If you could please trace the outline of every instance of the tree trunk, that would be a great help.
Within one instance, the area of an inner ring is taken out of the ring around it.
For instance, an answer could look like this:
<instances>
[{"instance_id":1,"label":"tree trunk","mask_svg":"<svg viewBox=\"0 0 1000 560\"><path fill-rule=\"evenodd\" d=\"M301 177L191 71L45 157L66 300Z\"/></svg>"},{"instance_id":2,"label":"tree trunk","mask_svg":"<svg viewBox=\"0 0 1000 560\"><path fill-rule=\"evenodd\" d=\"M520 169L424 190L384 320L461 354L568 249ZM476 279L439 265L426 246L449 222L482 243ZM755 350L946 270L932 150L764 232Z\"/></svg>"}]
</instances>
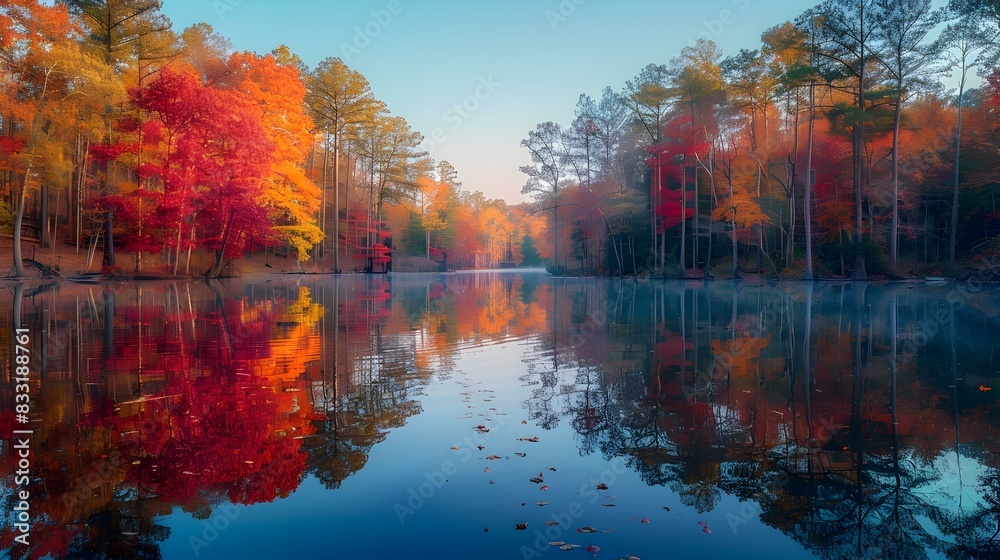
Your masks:
<instances>
[{"instance_id":1,"label":"tree trunk","mask_svg":"<svg viewBox=\"0 0 1000 560\"><path fill-rule=\"evenodd\" d=\"M854 177L854 188L856 212L856 230L855 235L856 251L854 267L852 271L852 280L864 281L868 279L866 271L865 258L863 247L863 218L862 195L864 176L863 168L864 138L864 120L865 104L864 87L866 55L864 46L862 42L858 68L858 105L861 115L854 128L853 141L853 153L855 166ZM863 12L860 24L863 36L865 27L864 15Z\"/></svg>"},{"instance_id":2,"label":"tree trunk","mask_svg":"<svg viewBox=\"0 0 1000 560\"><path fill-rule=\"evenodd\" d=\"M812 242L812 221L811 212L813 181L813 172L812 163L815 121L815 82L811 80L810 85L809 115L807 145L804 198L805 252L805 268L804 279L808 281L817 279L813 267Z\"/></svg>"},{"instance_id":3,"label":"tree trunk","mask_svg":"<svg viewBox=\"0 0 1000 560\"><path fill-rule=\"evenodd\" d=\"M341 272L340 266L339 235L339 210L340 206L339 187L339 130L335 130L334 133L334 272L338 274Z\"/></svg>"},{"instance_id":4,"label":"tree trunk","mask_svg":"<svg viewBox=\"0 0 1000 560\"><path fill-rule=\"evenodd\" d=\"M28 178L32 172L32 168L28 167L25 171L25 176L20 195L19 195L13 230L13 243L14 275L17 277L25 277L26 275L23 263L21 244L21 233L28 182Z\"/></svg>"},{"instance_id":5,"label":"tree trunk","mask_svg":"<svg viewBox=\"0 0 1000 560\"><path fill-rule=\"evenodd\" d=\"M39 221L40 243L40 247L44 248L48 248L51 243L49 227L49 210L48 206L49 190L48 184L44 181L42 181L39 194L40 204Z\"/></svg>"},{"instance_id":6,"label":"tree trunk","mask_svg":"<svg viewBox=\"0 0 1000 560\"><path fill-rule=\"evenodd\" d=\"M323 239L318 246L320 255L320 258L325 258L327 223L326 207L327 205L327 182L329 158L329 132L325 132L324 147L322 186L320 218L320 228L323 235Z\"/></svg>"},{"instance_id":7,"label":"tree trunk","mask_svg":"<svg viewBox=\"0 0 1000 560\"><path fill-rule=\"evenodd\" d=\"M957 124L955 146L954 178L952 194L952 204L950 225L949 263L954 263L956 250L958 221L959 201L960 159L964 91L967 69L963 66L958 98L957 117Z\"/></svg>"},{"instance_id":8,"label":"tree trunk","mask_svg":"<svg viewBox=\"0 0 1000 560\"><path fill-rule=\"evenodd\" d=\"M890 270L895 273L898 267L898 195L899 173L899 134L901 118L902 84L897 82L897 92L896 105L894 113L894 125L891 157L892 209L890 244Z\"/></svg>"},{"instance_id":9,"label":"tree trunk","mask_svg":"<svg viewBox=\"0 0 1000 560\"><path fill-rule=\"evenodd\" d=\"M686 276L686 230L685 218L686 212L686 202L685 198L686 192L686 173L687 169L686 162L686 154L682 158L682 176L680 198L680 217L681 237L679 259L681 277Z\"/></svg>"}]
</instances>

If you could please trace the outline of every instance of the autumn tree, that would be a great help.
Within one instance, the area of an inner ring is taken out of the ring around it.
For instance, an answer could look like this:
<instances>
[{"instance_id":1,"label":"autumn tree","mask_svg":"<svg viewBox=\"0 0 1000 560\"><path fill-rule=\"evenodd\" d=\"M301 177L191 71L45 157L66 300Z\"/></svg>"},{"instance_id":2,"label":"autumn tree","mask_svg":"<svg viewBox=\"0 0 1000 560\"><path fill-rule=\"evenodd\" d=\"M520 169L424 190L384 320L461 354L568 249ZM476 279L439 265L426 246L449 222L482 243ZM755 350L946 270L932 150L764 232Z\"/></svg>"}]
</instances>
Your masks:
<instances>
[{"instance_id":1,"label":"autumn tree","mask_svg":"<svg viewBox=\"0 0 1000 560\"><path fill-rule=\"evenodd\" d=\"M659 144L662 128L669 117L669 113L672 108L674 92L671 88L670 73L665 65L648 64L635 78L626 82L621 98L622 102L629 110L630 121L634 129L646 140L645 146ZM655 207L660 203L660 197L663 186L659 183L660 169L651 169L650 194L650 226L651 254L654 264L662 263L664 256L658 251ZM657 160L653 165L659 165Z\"/></svg>"},{"instance_id":2,"label":"autumn tree","mask_svg":"<svg viewBox=\"0 0 1000 560\"><path fill-rule=\"evenodd\" d=\"M69 11L80 19L88 32L85 47L104 59L105 63L124 83L123 87L142 87L144 79L150 76L177 53L176 38L170 28L171 22L160 12L162 0L58 0L68 7ZM120 104L112 100L104 106L104 127L109 133L102 139L103 149L115 156L104 158L105 169L100 175L101 183L100 190L103 195L111 195L120 191L115 181L117 160L121 144L132 142L131 133L135 131L134 123L138 118L122 96ZM104 265L115 266L114 241L114 214L108 209L104 215ZM133 168L139 167L139 162L133 162Z\"/></svg>"},{"instance_id":3,"label":"autumn tree","mask_svg":"<svg viewBox=\"0 0 1000 560\"><path fill-rule=\"evenodd\" d=\"M553 266L557 274L560 269L558 254L558 197L561 189L567 181L568 171L566 167L567 155L565 140L565 133L562 127L556 123L550 121L536 125L535 130L529 131L528 138L521 140L521 146L527 149L531 157L532 165L520 167L520 171L528 175L528 179L521 192L531 196L553 212L553 237L554 243Z\"/></svg>"},{"instance_id":4,"label":"autumn tree","mask_svg":"<svg viewBox=\"0 0 1000 560\"><path fill-rule=\"evenodd\" d=\"M183 60L198 72L206 84L218 84L230 74L231 70L226 63L233 50L233 47L229 40L215 32L211 25L204 23L198 23L183 30L180 37Z\"/></svg>"},{"instance_id":5,"label":"autumn tree","mask_svg":"<svg viewBox=\"0 0 1000 560\"><path fill-rule=\"evenodd\" d=\"M959 85L957 99L957 120L955 136L949 247L949 261L954 263L957 238L959 207L959 196L963 111L965 107L966 86L970 71L975 68L986 69L996 57L996 39L1000 34L1000 30L995 25L1000 22L997 18L983 17L988 9L988 5L977 0L952 0L949 7L958 19L947 26L938 40L938 48L942 51L953 69L958 69Z\"/></svg>"},{"instance_id":6,"label":"autumn tree","mask_svg":"<svg viewBox=\"0 0 1000 560\"><path fill-rule=\"evenodd\" d=\"M319 189L306 175L305 167L311 143L312 120L305 112L306 89L299 68L291 61L283 64L272 55L261 57L248 53L236 53L227 61L225 85L247 95L259 110L258 114L264 134L274 148L270 162L270 170L263 183L262 200L276 232L289 247L293 248L301 261L309 258L309 250L322 240L323 232L317 224L316 216L321 200Z\"/></svg>"},{"instance_id":7,"label":"autumn tree","mask_svg":"<svg viewBox=\"0 0 1000 560\"><path fill-rule=\"evenodd\" d=\"M197 239L199 244L215 253L215 262L208 274L218 276L225 261L241 255L248 247L265 245L271 243L271 228L263 194L263 179L269 176L275 152L274 144L263 130L258 103L244 93L201 84L193 75L164 70L149 87L132 91L133 102L151 117L143 126L146 141L154 147L152 156L139 171L142 175L162 181L163 189L158 195L161 209L157 217L163 242L173 242L175 253L175 268L185 239Z\"/></svg>"},{"instance_id":8,"label":"autumn tree","mask_svg":"<svg viewBox=\"0 0 1000 560\"><path fill-rule=\"evenodd\" d=\"M853 107L842 107L845 125L851 132L852 144L853 186L855 205L855 223L854 241L856 252L852 280L867 280L863 244L863 192L866 179L864 161L866 111L869 105L868 98L869 79L868 66L876 42L875 29L875 0L825 0L822 4L808 11L797 20L804 29L816 21L818 38L818 56L829 71L844 77L853 98Z\"/></svg>"},{"instance_id":9,"label":"autumn tree","mask_svg":"<svg viewBox=\"0 0 1000 560\"><path fill-rule=\"evenodd\" d=\"M675 59L671 61L672 80L679 104L678 113L683 106L690 119L691 132L688 150L682 154L682 210L687 198L687 167L693 167L693 193L691 198L694 204L693 215L697 217L699 213L698 178L702 153L709 147L716 133L716 108L723 103L725 96L720 65L721 51L715 42L699 38L693 45L686 46ZM687 219L681 225L680 266L685 269ZM698 236L693 239L691 268L696 268L699 250Z\"/></svg>"},{"instance_id":10,"label":"autumn tree","mask_svg":"<svg viewBox=\"0 0 1000 560\"><path fill-rule=\"evenodd\" d=\"M72 94L71 66L76 45L71 39L74 29L65 8L49 6L26 0L0 5L0 100L7 130L0 147L0 158L6 161L5 167L23 178L19 193L14 200L13 251L15 276L25 277L21 249L21 233L27 194L67 173L62 145L58 142L59 110L54 106Z\"/></svg>"},{"instance_id":11,"label":"autumn tree","mask_svg":"<svg viewBox=\"0 0 1000 560\"><path fill-rule=\"evenodd\" d=\"M932 9L931 0L876 0L874 7L875 38L880 44L872 53L887 71L894 87L894 112L892 137L891 166L892 199L889 268L894 271L898 268L899 179L899 140L904 100L910 95L926 75L928 66L937 58L937 45L926 41L928 34L942 21L941 13Z\"/></svg>"},{"instance_id":12,"label":"autumn tree","mask_svg":"<svg viewBox=\"0 0 1000 560\"><path fill-rule=\"evenodd\" d=\"M334 272L340 272L339 252L340 222L340 149L348 129L353 125L370 122L381 107L372 94L367 80L359 73L350 69L340 58L333 57L322 60L306 81L308 90L306 100L317 128L324 133L324 148L329 147L329 138L333 140L334 208ZM327 152L324 150L320 227L325 235L327 229L326 209L327 205Z\"/></svg>"},{"instance_id":13,"label":"autumn tree","mask_svg":"<svg viewBox=\"0 0 1000 560\"><path fill-rule=\"evenodd\" d=\"M745 241L750 241L750 232L752 227L762 227L770 222L769 216L762 211L753 191L753 178L741 174L738 179L731 182L729 195L721 200L713 211L712 219L730 224L731 229L733 264L733 279L740 279L739 271L737 242L740 237Z\"/></svg>"}]
</instances>

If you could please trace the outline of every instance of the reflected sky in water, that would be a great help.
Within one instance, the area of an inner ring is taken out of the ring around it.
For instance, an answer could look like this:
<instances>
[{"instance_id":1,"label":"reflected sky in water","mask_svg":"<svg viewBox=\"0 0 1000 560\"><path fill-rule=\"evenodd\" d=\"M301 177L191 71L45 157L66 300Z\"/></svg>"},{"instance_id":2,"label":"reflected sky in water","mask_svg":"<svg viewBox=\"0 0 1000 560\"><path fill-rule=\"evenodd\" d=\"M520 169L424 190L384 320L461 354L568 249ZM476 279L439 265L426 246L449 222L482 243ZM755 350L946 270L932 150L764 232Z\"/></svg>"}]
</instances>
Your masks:
<instances>
[{"instance_id":1,"label":"reflected sky in water","mask_svg":"<svg viewBox=\"0 0 1000 560\"><path fill-rule=\"evenodd\" d=\"M660 558L665 556L975 558L998 554L1000 445L995 434L1000 300L992 287L960 284L712 284L553 279L540 274L491 274L261 277L218 283L190 282L96 285L23 286L3 302L5 336L12 341L13 308L33 335L31 546L25 549L10 526L1 528L0 545L16 558L49 554L59 557L218 558L266 556L372 558L541 558L565 554L558 546L579 545L578 556ZM1 493L8 516L14 503L16 461L8 434L16 426L10 385L0 395L4 443Z\"/></svg>"}]
</instances>

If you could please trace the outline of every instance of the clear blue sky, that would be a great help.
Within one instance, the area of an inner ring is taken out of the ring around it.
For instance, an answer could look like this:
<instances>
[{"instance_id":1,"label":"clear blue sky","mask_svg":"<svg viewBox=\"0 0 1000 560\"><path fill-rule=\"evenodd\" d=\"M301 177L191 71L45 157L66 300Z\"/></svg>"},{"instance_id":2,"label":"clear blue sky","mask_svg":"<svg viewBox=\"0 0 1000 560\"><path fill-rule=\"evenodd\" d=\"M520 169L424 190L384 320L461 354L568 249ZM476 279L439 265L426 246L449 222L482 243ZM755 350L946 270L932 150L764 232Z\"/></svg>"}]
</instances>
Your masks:
<instances>
[{"instance_id":1,"label":"clear blue sky","mask_svg":"<svg viewBox=\"0 0 1000 560\"><path fill-rule=\"evenodd\" d=\"M179 30L202 21L230 40L235 48L264 54L285 43L311 67L327 56L338 56L369 79L374 94L425 136L435 161L448 160L456 167L464 188L515 203L526 200L520 193L526 177L517 169L530 161L520 142L537 123L549 120L569 125L580 93L598 97L606 85L618 90L648 63L665 63L700 35L718 42L726 56L745 48L759 48L761 31L793 18L818 2L798 0L642 0L622 1L600 0L375 0L325 1L285 0L279 3L262 0L164 0L163 11Z\"/></svg>"}]
</instances>

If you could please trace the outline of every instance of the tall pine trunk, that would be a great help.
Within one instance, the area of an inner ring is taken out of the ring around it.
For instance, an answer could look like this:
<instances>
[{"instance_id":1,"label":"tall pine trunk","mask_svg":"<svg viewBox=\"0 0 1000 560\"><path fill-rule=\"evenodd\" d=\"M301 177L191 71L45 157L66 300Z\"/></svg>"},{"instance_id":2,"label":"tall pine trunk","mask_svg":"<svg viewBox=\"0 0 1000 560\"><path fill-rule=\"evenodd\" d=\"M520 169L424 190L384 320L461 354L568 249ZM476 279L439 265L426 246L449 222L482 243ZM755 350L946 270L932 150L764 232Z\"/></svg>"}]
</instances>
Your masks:
<instances>
[{"instance_id":1,"label":"tall pine trunk","mask_svg":"<svg viewBox=\"0 0 1000 560\"><path fill-rule=\"evenodd\" d=\"M815 82L811 80L810 85L809 117L807 145L804 198L805 252L806 263L804 276L804 280L815 280L816 278L813 267L812 242L812 222L811 211L813 182L812 178L813 172L812 164L815 121Z\"/></svg>"},{"instance_id":2,"label":"tall pine trunk","mask_svg":"<svg viewBox=\"0 0 1000 560\"><path fill-rule=\"evenodd\" d=\"M892 272L896 272L898 265L898 197L899 173L899 134L901 118L902 84L898 83L896 103L894 114L894 122L891 161L892 205L892 211L890 241L890 260L889 267Z\"/></svg>"},{"instance_id":3,"label":"tall pine trunk","mask_svg":"<svg viewBox=\"0 0 1000 560\"><path fill-rule=\"evenodd\" d=\"M962 121L963 113L964 89L966 78L967 70L963 63L958 99L957 120L955 147L954 178L952 193L952 204L950 226L949 262L953 263L955 259L957 236L959 201L960 164L961 146Z\"/></svg>"}]
</instances>

